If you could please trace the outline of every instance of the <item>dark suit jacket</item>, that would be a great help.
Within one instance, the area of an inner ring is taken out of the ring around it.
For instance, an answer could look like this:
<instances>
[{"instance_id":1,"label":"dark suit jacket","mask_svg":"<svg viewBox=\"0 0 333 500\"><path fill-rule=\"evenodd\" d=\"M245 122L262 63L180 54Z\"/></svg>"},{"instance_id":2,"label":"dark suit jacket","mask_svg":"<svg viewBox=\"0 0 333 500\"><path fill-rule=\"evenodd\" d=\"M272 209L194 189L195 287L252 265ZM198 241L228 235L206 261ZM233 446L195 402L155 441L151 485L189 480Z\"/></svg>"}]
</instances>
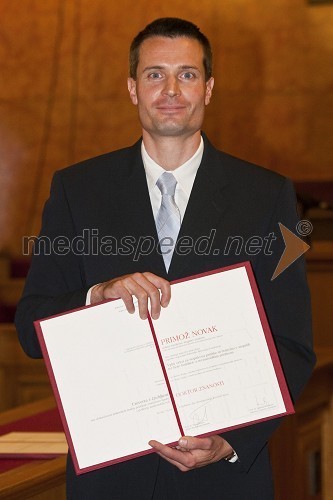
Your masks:
<instances>
[{"instance_id":1,"label":"dark suit jacket","mask_svg":"<svg viewBox=\"0 0 333 500\"><path fill-rule=\"evenodd\" d=\"M87 291L94 284L128 273L149 271L172 280L242 261L251 261L290 390L295 400L310 375L314 362L311 339L310 299L305 275L303 259L299 259L272 282L271 278L285 246L277 223L281 222L293 232L297 224L296 202L291 182L280 175L216 151L205 137L205 147L202 162L196 177L179 236L192 238L196 245L189 253L175 252L168 275L165 270L163 260L157 249L157 237L140 150L141 140L132 147L91 159L56 173L53 180L50 197L45 207L41 235L47 237L37 242L31 268L17 312L16 323L21 343L28 356L40 357L41 353L33 326L34 320L84 305ZM231 464L224 461L184 474L154 454L86 474L76 478L69 458L68 475L69 498L123 499L144 500L151 498L155 487L155 498L186 499L271 498L272 486L266 442L279 423L276 419L229 432L223 435L239 454L239 463ZM90 233L91 248L82 248L74 238L78 236L87 238ZM66 251L66 241L76 245L76 251ZM206 240L199 240L203 236L210 236L210 249ZM142 251L146 255L138 255L138 244ZM101 245L98 252L97 239Z\"/></svg>"}]
</instances>

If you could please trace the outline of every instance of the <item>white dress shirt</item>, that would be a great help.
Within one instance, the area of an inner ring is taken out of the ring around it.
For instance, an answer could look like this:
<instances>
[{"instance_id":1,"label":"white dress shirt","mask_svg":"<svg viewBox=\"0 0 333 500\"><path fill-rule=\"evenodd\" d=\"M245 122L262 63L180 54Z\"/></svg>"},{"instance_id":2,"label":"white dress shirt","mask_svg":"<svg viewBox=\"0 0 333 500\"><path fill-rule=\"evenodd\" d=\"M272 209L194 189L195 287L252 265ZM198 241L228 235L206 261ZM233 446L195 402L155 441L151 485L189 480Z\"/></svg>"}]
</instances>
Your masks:
<instances>
[{"instance_id":1,"label":"white dress shirt","mask_svg":"<svg viewBox=\"0 0 333 500\"><path fill-rule=\"evenodd\" d=\"M177 181L175 196L175 201L179 209L182 221L184 216L195 178L202 159L204 147L202 136L201 138L200 145L192 157L174 170L170 171L173 174ZM161 200L162 196L160 190L157 186L156 183L158 179L166 170L156 163L148 154L142 141L141 149L142 157L146 175L147 182L152 208L155 220L161 204Z\"/></svg>"}]
</instances>

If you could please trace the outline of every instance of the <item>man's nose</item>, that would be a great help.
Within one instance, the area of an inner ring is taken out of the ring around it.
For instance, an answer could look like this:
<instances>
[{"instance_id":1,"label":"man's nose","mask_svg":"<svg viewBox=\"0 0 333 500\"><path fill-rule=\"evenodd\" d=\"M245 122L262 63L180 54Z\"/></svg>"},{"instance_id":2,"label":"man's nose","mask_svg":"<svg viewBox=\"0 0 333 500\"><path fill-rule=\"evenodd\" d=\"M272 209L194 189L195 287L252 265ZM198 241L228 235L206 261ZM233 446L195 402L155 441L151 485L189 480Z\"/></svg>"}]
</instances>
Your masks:
<instances>
[{"instance_id":1,"label":"man's nose","mask_svg":"<svg viewBox=\"0 0 333 500\"><path fill-rule=\"evenodd\" d=\"M168 96L171 97L180 95L181 92L180 89L178 78L174 76L171 76L166 79L164 88L163 90L163 94Z\"/></svg>"}]
</instances>

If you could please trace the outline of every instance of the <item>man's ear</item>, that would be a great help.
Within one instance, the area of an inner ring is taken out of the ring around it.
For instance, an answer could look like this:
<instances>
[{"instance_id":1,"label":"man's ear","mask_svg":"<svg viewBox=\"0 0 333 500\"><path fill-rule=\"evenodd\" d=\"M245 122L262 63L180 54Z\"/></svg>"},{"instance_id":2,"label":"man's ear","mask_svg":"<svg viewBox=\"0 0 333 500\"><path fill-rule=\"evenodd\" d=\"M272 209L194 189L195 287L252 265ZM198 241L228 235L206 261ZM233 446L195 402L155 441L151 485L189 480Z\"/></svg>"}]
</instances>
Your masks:
<instances>
[{"instance_id":1,"label":"man's ear","mask_svg":"<svg viewBox=\"0 0 333 500\"><path fill-rule=\"evenodd\" d=\"M210 101L212 96L212 92L214 85L214 79L212 76L206 83L205 103L205 105L208 105Z\"/></svg>"},{"instance_id":2,"label":"man's ear","mask_svg":"<svg viewBox=\"0 0 333 500\"><path fill-rule=\"evenodd\" d=\"M136 82L133 78L129 77L127 81L128 89L132 103L137 106L138 102L136 90Z\"/></svg>"}]
</instances>

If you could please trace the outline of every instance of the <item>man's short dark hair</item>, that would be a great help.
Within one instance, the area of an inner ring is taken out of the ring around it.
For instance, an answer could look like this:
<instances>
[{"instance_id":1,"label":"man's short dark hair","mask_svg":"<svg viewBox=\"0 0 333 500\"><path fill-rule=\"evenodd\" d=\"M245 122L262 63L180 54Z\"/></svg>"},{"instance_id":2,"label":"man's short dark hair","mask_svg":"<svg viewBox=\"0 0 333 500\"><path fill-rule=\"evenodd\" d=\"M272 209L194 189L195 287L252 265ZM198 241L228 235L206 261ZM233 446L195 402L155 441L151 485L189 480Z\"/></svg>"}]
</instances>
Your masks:
<instances>
[{"instance_id":1,"label":"man's short dark hair","mask_svg":"<svg viewBox=\"0 0 333 500\"><path fill-rule=\"evenodd\" d=\"M146 39L154 37L166 37L173 38L184 37L196 39L201 44L204 53L203 62L205 73L205 79L207 82L212 75L212 53L210 43L208 39L200 30L196 25L191 22L177 18L168 17L156 19L146 26L133 40L130 47L129 61L130 77L136 80L137 72L137 68L139 61L139 51L142 44Z\"/></svg>"}]
</instances>

